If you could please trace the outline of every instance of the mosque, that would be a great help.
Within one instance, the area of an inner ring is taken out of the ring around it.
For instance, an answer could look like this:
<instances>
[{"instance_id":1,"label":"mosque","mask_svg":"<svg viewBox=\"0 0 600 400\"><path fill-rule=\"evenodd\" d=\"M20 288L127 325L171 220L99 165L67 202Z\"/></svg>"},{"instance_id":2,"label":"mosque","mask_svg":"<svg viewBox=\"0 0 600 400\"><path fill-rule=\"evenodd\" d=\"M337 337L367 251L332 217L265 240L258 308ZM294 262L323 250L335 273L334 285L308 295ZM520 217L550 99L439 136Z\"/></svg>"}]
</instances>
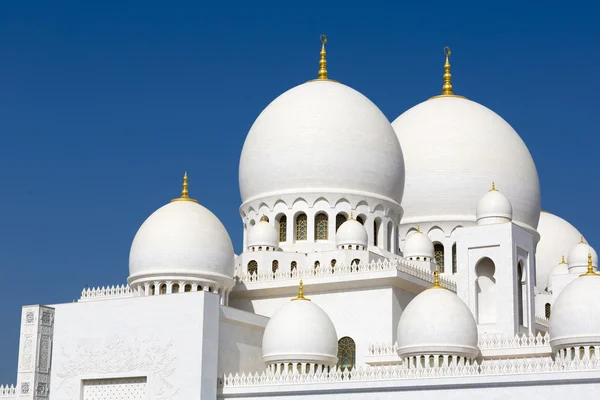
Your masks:
<instances>
[{"instance_id":1,"label":"mosque","mask_svg":"<svg viewBox=\"0 0 600 400\"><path fill-rule=\"evenodd\" d=\"M216 216L193 199L193 174L184 176L182 194L159 208L142 223L131 245L127 283L84 289L78 302L23 306L16 382L0 387L0 399L88 400L295 399L462 399L596 399L600 390L600 278L597 253L568 221L540 209L540 188L536 167L525 143L506 121L486 107L454 93L450 70L450 50L446 47L442 92L400 114L391 124L376 105L357 91L328 77L325 39L323 35L318 76L287 91L271 102L256 119L246 138L238 165L244 252L236 256L229 234Z\"/></svg>"}]
</instances>

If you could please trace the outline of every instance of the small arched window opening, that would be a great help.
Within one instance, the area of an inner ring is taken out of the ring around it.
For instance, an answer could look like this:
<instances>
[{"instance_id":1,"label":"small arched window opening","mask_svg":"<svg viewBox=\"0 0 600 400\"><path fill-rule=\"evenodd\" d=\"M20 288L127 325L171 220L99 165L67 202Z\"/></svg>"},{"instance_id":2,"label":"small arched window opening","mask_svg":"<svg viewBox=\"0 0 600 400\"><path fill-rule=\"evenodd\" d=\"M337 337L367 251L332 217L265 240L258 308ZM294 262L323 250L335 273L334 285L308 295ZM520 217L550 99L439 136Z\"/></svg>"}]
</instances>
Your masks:
<instances>
[{"instance_id":1,"label":"small arched window opening","mask_svg":"<svg viewBox=\"0 0 600 400\"><path fill-rule=\"evenodd\" d=\"M351 270L358 270L358 267L360 263L360 259L353 259L351 263Z\"/></svg>"},{"instance_id":2,"label":"small arched window opening","mask_svg":"<svg viewBox=\"0 0 600 400\"><path fill-rule=\"evenodd\" d=\"M545 306L545 315L546 319L550 319L551 313L551 305L550 303L546 303Z\"/></svg>"},{"instance_id":3,"label":"small arched window opening","mask_svg":"<svg viewBox=\"0 0 600 400\"><path fill-rule=\"evenodd\" d=\"M373 225L374 232L373 241L374 246L378 246L380 242L379 237L380 236L381 222L379 219L375 219Z\"/></svg>"},{"instance_id":4,"label":"small arched window opening","mask_svg":"<svg viewBox=\"0 0 600 400\"><path fill-rule=\"evenodd\" d=\"M192 286L190 284L186 284L184 288L184 292L191 292Z\"/></svg>"},{"instance_id":5,"label":"small arched window opening","mask_svg":"<svg viewBox=\"0 0 600 400\"><path fill-rule=\"evenodd\" d=\"M517 266L517 294L518 320L520 326L525 326L525 311L526 313L525 294L526 287L525 284L525 276L522 262L520 261Z\"/></svg>"},{"instance_id":6,"label":"small arched window opening","mask_svg":"<svg viewBox=\"0 0 600 400\"><path fill-rule=\"evenodd\" d=\"M172 293L179 293L180 286L178 285L180 284L173 284L172 287Z\"/></svg>"},{"instance_id":7,"label":"small arched window opening","mask_svg":"<svg viewBox=\"0 0 600 400\"><path fill-rule=\"evenodd\" d=\"M314 232L315 240L328 240L328 215L324 213L320 213L315 216L315 223Z\"/></svg>"},{"instance_id":8,"label":"small arched window opening","mask_svg":"<svg viewBox=\"0 0 600 400\"><path fill-rule=\"evenodd\" d=\"M440 273L444 273L444 246L440 243L434 243L434 257Z\"/></svg>"},{"instance_id":9,"label":"small arched window opening","mask_svg":"<svg viewBox=\"0 0 600 400\"><path fill-rule=\"evenodd\" d=\"M457 273L457 256L456 243L454 243L452 247L452 273L455 274Z\"/></svg>"},{"instance_id":10,"label":"small arched window opening","mask_svg":"<svg viewBox=\"0 0 600 400\"><path fill-rule=\"evenodd\" d=\"M365 224L365 218L362 216L357 216L356 220L363 225Z\"/></svg>"},{"instance_id":11,"label":"small arched window opening","mask_svg":"<svg viewBox=\"0 0 600 400\"><path fill-rule=\"evenodd\" d=\"M274 260L272 263L272 271L274 275L278 270L278 260Z\"/></svg>"},{"instance_id":12,"label":"small arched window opening","mask_svg":"<svg viewBox=\"0 0 600 400\"><path fill-rule=\"evenodd\" d=\"M293 271L297 270L297 263L296 261L292 261L291 264L291 271Z\"/></svg>"},{"instance_id":13,"label":"small arched window opening","mask_svg":"<svg viewBox=\"0 0 600 400\"><path fill-rule=\"evenodd\" d=\"M279 241L282 242L286 242L287 238L287 217L283 214L279 219L278 225L279 233Z\"/></svg>"},{"instance_id":14,"label":"small arched window opening","mask_svg":"<svg viewBox=\"0 0 600 400\"><path fill-rule=\"evenodd\" d=\"M307 218L306 214L302 213L301 213L297 215L296 220L296 240L307 240Z\"/></svg>"},{"instance_id":15,"label":"small arched window opening","mask_svg":"<svg viewBox=\"0 0 600 400\"><path fill-rule=\"evenodd\" d=\"M338 213L336 216L336 232L343 223L347 221L347 217L346 215L342 213Z\"/></svg>"},{"instance_id":16,"label":"small arched window opening","mask_svg":"<svg viewBox=\"0 0 600 400\"><path fill-rule=\"evenodd\" d=\"M162 284L160 287L159 293L160 295L165 294L166 294L167 290L167 286L166 284Z\"/></svg>"},{"instance_id":17,"label":"small arched window opening","mask_svg":"<svg viewBox=\"0 0 600 400\"><path fill-rule=\"evenodd\" d=\"M333 274L335 271L336 260L334 259L332 259L331 262L331 273Z\"/></svg>"},{"instance_id":18,"label":"small arched window opening","mask_svg":"<svg viewBox=\"0 0 600 400\"><path fill-rule=\"evenodd\" d=\"M485 257L478 261L475 268L476 276L476 308L477 322L480 324L495 323L497 319L496 302L496 279L494 278L495 270L495 264L490 258Z\"/></svg>"},{"instance_id":19,"label":"small arched window opening","mask_svg":"<svg viewBox=\"0 0 600 400\"><path fill-rule=\"evenodd\" d=\"M338 368L343 371L347 369L351 370L355 367L356 361L356 347L355 342L351 337L346 336L339 339L338 344Z\"/></svg>"},{"instance_id":20,"label":"small arched window opening","mask_svg":"<svg viewBox=\"0 0 600 400\"><path fill-rule=\"evenodd\" d=\"M252 274L257 274L258 270L258 266L257 262L258 261L252 260L248 263L247 270L248 274L254 275Z\"/></svg>"},{"instance_id":21,"label":"small arched window opening","mask_svg":"<svg viewBox=\"0 0 600 400\"><path fill-rule=\"evenodd\" d=\"M315 261L314 264L314 274L316 275L318 271L318 270L320 267L320 263L319 261Z\"/></svg>"},{"instance_id":22,"label":"small arched window opening","mask_svg":"<svg viewBox=\"0 0 600 400\"><path fill-rule=\"evenodd\" d=\"M390 220L387 225L387 239L386 250L393 252L393 239L394 233L393 224Z\"/></svg>"},{"instance_id":23,"label":"small arched window opening","mask_svg":"<svg viewBox=\"0 0 600 400\"><path fill-rule=\"evenodd\" d=\"M153 285L150 285L149 289L150 295L155 295L155 285L151 284Z\"/></svg>"}]
</instances>

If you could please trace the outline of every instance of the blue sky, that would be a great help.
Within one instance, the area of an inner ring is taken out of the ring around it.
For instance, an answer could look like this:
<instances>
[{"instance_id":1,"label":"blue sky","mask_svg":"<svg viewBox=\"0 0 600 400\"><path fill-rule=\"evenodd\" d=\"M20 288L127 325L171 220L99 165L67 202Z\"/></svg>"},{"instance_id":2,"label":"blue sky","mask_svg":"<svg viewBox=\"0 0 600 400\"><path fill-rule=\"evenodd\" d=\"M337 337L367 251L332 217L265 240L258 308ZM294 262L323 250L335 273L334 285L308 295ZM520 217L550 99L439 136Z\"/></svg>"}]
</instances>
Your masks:
<instances>
[{"instance_id":1,"label":"blue sky","mask_svg":"<svg viewBox=\"0 0 600 400\"><path fill-rule=\"evenodd\" d=\"M124 283L128 273L128 251L136 231L148 215L179 193L182 173L187 170L190 176L190 193L220 218L229 231L237 252L241 247L240 199L237 181L238 160L247 130L264 107L284 91L317 75L320 33L329 35L328 54L330 77L353 87L374 101L390 119L441 90L444 45L451 46L454 91L489 107L506 119L522 136L535 160L542 185L542 207L572 222L595 246L600 246L597 203L599 194L597 150L600 140L597 116L600 103L598 6L566 2L561 6L515 2L375 2L321 2L315 3L211 2L209 6L194 2L106 1L98 2L4 2L0 3L0 308L0 384L14 382L16 378L20 310L22 305L68 302L78 298L82 287Z\"/></svg>"}]
</instances>

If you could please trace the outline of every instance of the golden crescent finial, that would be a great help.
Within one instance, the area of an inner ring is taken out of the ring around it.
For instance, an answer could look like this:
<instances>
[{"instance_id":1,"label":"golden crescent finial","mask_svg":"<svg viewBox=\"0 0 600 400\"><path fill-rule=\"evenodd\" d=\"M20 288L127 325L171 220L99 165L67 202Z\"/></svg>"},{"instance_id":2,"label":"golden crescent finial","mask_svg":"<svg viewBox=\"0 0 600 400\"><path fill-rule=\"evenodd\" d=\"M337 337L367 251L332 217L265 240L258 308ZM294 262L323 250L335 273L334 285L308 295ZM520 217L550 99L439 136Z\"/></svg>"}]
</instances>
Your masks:
<instances>
[{"instance_id":1,"label":"golden crescent finial","mask_svg":"<svg viewBox=\"0 0 600 400\"><path fill-rule=\"evenodd\" d=\"M320 41L323 45L327 43L327 36L325 34L321 34L320 37Z\"/></svg>"},{"instance_id":2,"label":"golden crescent finial","mask_svg":"<svg viewBox=\"0 0 600 400\"><path fill-rule=\"evenodd\" d=\"M320 40L322 44L322 48L320 54L320 60L319 62L320 68L318 72L318 80L328 80L328 72L326 66L327 66L326 55L325 45L327 42L327 36L323 34L320 36Z\"/></svg>"},{"instance_id":3,"label":"golden crescent finial","mask_svg":"<svg viewBox=\"0 0 600 400\"><path fill-rule=\"evenodd\" d=\"M184 174L182 188L181 196L178 198L171 200L171 202L182 201L188 201L198 203L198 201L189 197L188 184L188 179L187 170Z\"/></svg>"},{"instance_id":4,"label":"golden crescent finial","mask_svg":"<svg viewBox=\"0 0 600 400\"><path fill-rule=\"evenodd\" d=\"M301 279L299 283L298 296L295 298L291 301L300 300L310 301L311 300L304 297L303 285L303 281Z\"/></svg>"},{"instance_id":5,"label":"golden crescent finial","mask_svg":"<svg viewBox=\"0 0 600 400\"><path fill-rule=\"evenodd\" d=\"M451 50L448 46L444 46L444 54L446 58L445 60L444 69L445 71L443 77L444 82L442 89L442 94L435 96L431 97L431 99L442 97L453 97L464 98L464 96L455 95L453 92L453 86L451 82L452 76L450 72L451 64L450 66L449 58L452 54Z\"/></svg>"}]
</instances>

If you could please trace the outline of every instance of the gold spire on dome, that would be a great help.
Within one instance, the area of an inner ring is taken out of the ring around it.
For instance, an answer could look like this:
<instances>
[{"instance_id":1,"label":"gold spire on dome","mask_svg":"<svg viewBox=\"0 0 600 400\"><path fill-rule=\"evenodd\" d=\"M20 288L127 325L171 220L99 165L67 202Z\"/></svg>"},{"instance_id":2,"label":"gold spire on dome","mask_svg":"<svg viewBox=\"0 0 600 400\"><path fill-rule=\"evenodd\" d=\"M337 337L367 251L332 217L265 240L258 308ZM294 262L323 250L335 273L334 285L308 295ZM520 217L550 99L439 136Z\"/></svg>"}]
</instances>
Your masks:
<instances>
[{"instance_id":1,"label":"gold spire on dome","mask_svg":"<svg viewBox=\"0 0 600 400\"><path fill-rule=\"evenodd\" d=\"M353 214L354 213L350 212L349 220L353 220L354 218L353 219Z\"/></svg>"},{"instance_id":2,"label":"gold spire on dome","mask_svg":"<svg viewBox=\"0 0 600 400\"><path fill-rule=\"evenodd\" d=\"M302 280L300 280L299 284L298 295L296 298L292 299L292 301L298 300L302 300L309 301L311 300L304 297L303 284Z\"/></svg>"},{"instance_id":3,"label":"gold spire on dome","mask_svg":"<svg viewBox=\"0 0 600 400\"><path fill-rule=\"evenodd\" d=\"M449 58L451 54L451 50L447 45L444 49L444 53L446 57L446 62L445 60L444 68L445 72L443 76L444 82L442 89L442 94L431 97L431 99L442 97L450 97L465 98L464 96L460 96L453 93L453 86L451 82L452 74L451 76L450 70L451 64L450 66Z\"/></svg>"},{"instance_id":4,"label":"gold spire on dome","mask_svg":"<svg viewBox=\"0 0 600 400\"><path fill-rule=\"evenodd\" d=\"M492 188L491 186L490 192L493 191L497 191L496 186L495 188L495 183L493 180L492 184Z\"/></svg>"},{"instance_id":5,"label":"gold spire on dome","mask_svg":"<svg viewBox=\"0 0 600 400\"><path fill-rule=\"evenodd\" d=\"M329 41L325 34L321 34L320 39L322 46L320 53L320 59L319 63L320 67L318 73L318 78L310 80L310 82L315 81L323 81L338 82L328 78L328 74L327 65L325 44Z\"/></svg>"},{"instance_id":6,"label":"gold spire on dome","mask_svg":"<svg viewBox=\"0 0 600 400\"><path fill-rule=\"evenodd\" d=\"M592 261L592 256L591 251L588 251L588 261L587 272L579 276L600 276L600 274L596 273L593 268Z\"/></svg>"},{"instance_id":7,"label":"gold spire on dome","mask_svg":"<svg viewBox=\"0 0 600 400\"><path fill-rule=\"evenodd\" d=\"M586 244L586 243L582 235L580 236L580 240L579 244Z\"/></svg>"},{"instance_id":8,"label":"gold spire on dome","mask_svg":"<svg viewBox=\"0 0 600 400\"><path fill-rule=\"evenodd\" d=\"M437 264L434 272L433 275L433 286L429 287L429 289L435 289L440 288L438 289L443 289L443 288L440 283L439 274L439 270Z\"/></svg>"},{"instance_id":9,"label":"gold spire on dome","mask_svg":"<svg viewBox=\"0 0 600 400\"><path fill-rule=\"evenodd\" d=\"M198 203L198 201L189 197L188 186L188 179L187 172L184 173L183 182L181 196L178 198L171 200L171 202L182 201L188 201Z\"/></svg>"},{"instance_id":10,"label":"gold spire on dome","mask_svg":"<svg viewBox=\"0 0 600 400\"><path fill-rule=\"evenodd\" d=\"M417 227L417 232L420 233L421 233L420 226L419 224Z\"/></svg>"},{"instance_id":11,"label":"gold spire on dome","mask_svg":"<svg viewBox=\"0 0 600 400\"><path fill-rule=\"evenodd\" d=\"M269 218L264 214L263 214L260 220L260 222L269 222Z\"/></svg>"},{"instance_id":12,"label":"gold spire on dome","mask_svg":"<svg viewBox=\"0 0 600 400\"><path fill-rule=\"evenodd\" d=\"M563 254L562 257L560 264L566 264L565 258Z\"/></svg>"}]
</instances>

